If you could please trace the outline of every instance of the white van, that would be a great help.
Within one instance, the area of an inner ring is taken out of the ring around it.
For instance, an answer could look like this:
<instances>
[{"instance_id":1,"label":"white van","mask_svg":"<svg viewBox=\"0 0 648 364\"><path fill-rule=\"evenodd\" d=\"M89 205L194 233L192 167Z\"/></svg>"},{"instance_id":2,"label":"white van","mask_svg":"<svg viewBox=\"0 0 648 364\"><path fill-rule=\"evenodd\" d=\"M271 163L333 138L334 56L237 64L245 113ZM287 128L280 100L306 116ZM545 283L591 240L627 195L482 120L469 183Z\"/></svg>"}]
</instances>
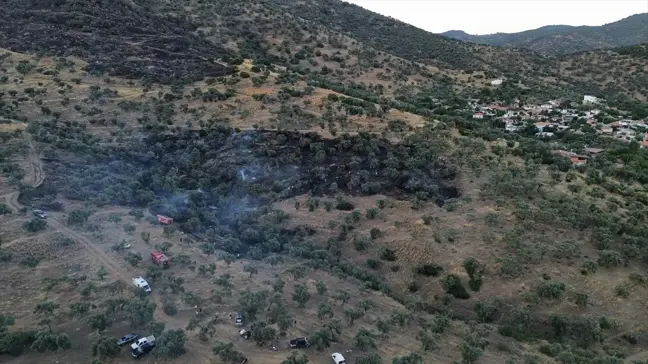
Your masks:
<instances>
[{"instance_id":1,"label":"white van","mask_svg":"<svg viewBox=\"0 0 648 364\"><path fill-rule=\"evenodd\" d=\"M335 364L346 364L345 358L339 353L333 353L332 356L332 358Z\"/></svg>"}]
</instances>

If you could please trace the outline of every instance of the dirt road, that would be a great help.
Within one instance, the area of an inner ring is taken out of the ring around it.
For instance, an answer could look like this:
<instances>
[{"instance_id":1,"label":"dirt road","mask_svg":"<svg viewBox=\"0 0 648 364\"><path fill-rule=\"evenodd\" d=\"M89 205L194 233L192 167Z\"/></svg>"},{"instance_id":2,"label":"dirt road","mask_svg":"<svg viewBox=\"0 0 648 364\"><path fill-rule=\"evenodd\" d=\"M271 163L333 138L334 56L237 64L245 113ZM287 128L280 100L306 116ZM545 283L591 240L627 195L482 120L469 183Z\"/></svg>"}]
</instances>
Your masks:
<instances>
[{"instance_id":1,"label":"dirt road","mask_svg":"<svg viewBox=\"0 0 648 364\"><path fill-rule=\"evenodd\" d=\"M121 265L116 261L100 247L89 239L66 226L64 223L52 217L48 217L48 224L53 228L81 244L89 251L91 255L99 261L106 269L111 277L122 281L129 285L131 284L131 278L140 275L132 269ZM44 182L45 176L41 158L29 137L29 151L27 157L29 168L28 174L25 179L31 186L36 187L40 186ZM189 340L186 345L187 352L183 358L193 363L206 364L212 363L211 359L212 355L211 350L203 345L199 345ZM157 321L164 322L168 329L184 329L186 323L168 316L163 312L161 296L157 293L153 293L152 298L156 305L154 316ZM18 201L21 192L17 191L4 196L7 204L11 209L19 210L25 207ZM100 214L114 213L120 210L111 210L101 211Z\"/></svg>"}]
</instances>

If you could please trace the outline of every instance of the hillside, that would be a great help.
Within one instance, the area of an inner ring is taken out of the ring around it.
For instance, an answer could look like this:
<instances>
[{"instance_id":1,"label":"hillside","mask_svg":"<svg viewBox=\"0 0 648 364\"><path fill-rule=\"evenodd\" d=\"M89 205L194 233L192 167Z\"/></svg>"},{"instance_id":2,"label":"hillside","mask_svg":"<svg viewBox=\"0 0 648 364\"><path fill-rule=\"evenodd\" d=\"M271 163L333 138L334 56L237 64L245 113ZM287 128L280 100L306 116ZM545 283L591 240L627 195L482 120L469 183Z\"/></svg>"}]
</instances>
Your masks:
<instances>
[{"instance_id":1,"label":"hillside","mask_svg":"<svg viewBox=\"0 0 648 364\"><path fill-rule=\"evenodd\" d=\"M486 35L471 35L459 30L448 31L440 34L461 41L497 46L523 48L547 55L555 55L575 53L600 49L606 49L648 43L648 13L632 15L619 21L599 26L575 26L557 25L547 26L536 29L515 33L498 33Z\"/></svg>"},{"instance_id":2,"label":"hillside","mask_svg":"<svg viewBox=\"0 0 648 364\"><path fill-rule=\"evenodd\" d=\"M0 54L0 363L18 364L53 362L72 364L132 363L131 349L114 344L124 334L156 335L156 347L141 360L145 363L194 364L328 364L336 351L355 364L599 364L648 363L647 311L648 159L643 118L648 117L648 62L645 45L546 58L530 51L463 43L435 35L339 1L129 0L96 1L58 0L24 3L12 0L11 16L2 15ZM166 270L151 260L151 251L161 251L171 260ZM140 275L150 283L151 294L135 288L131 279ZM598 105L582 105L584 94L607 98ZM290 340L307 337L309 347L290 348Z\"/></svg>"},{"instance_id":3,"label":"hillside","mask_svg":"<svg viewBox=\"0 0 648 364\"><path fill-rule=\"evenodd\" d=\"M138 78L147 77L155 81L168 82L175 78L183 78L192 81L208 76L221 76L228 73L226 69L212 61L226 55L222 47L205 41L192 34L194 26L185 19L156 15L129 1L114 1L96 0L80 2L76 1L41 0L15 1L5 1L6 10L0 16L0 47L20 52L27 51L55 56L76 56L84 58L89 64L86 71Z\"/></svg>"}]
</instances>

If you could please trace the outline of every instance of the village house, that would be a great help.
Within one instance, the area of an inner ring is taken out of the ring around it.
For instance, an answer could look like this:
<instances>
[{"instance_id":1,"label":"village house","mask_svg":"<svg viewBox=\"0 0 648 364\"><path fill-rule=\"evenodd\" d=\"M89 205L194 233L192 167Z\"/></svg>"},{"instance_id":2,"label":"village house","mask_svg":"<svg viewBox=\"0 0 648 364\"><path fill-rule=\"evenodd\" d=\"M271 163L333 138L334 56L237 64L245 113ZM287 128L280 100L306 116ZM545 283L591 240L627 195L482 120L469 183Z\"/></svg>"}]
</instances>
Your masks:
<instances>
[{"instance_id":1,"label":"village house","mask_svg":"<svg viewBox=\"0 0 648 364\"><path fill-rule=\"evenodd\" d=\"M549 123L545 122L539 122L535 123L535 125L536 128L540 133L543 132L546 127L550 125Z\"/></svg>"},{"instance_id":2,"label":"village house","mask_svg":"<svg viewBox=\"0 0 648 364\"><path fill-rule=\"evenodd\" d=\"M484 113L482 112L478 112L473 115L473 119L483 119L484 117Z\"/></svg>"},{"instance_id":3,"label":"village house","mask_svg":"<svg viewBox=\"0 0 648 364\"><path fill-rule=\"evenodd\" d=\"M586 164L587 160L578 156L574 156L570 158L572 165L576 167L583 166Z\"/></svg>"},{"instance_id":4,"label":"village house","mask_svg":"<svg viewBox=\"0 0 648 364\"><path fill-rule=\"evenodd\" d=\"M589 95L585 95L583 99L583 104L595 104L599 103L599 99L597 97Z\"/></svg>"},{"instance_id":5,"label":"village house","mask_svg":"<svg viewBox=\"0 0 648 364\"><path fill-rule=\"evenodd\" d=\"M571 115L564 115L561 119L561 123L566 124L570 124L573 120L573 116Z\"/></svg>"},{"instance_id":6,"label":"village house","mask_svg":"<svg viewBox=\"0 0 648 364\"><path fill-rule=\"evenodd\" d=\"M569 158L573 156L576 156L576 153L564 150L552 150L551 153L552 155L561 156Z\"/></svg>"},{"instance_id":7,"label":"village house","mask_svg":"<svg viewBox=\"0 0 648 364\"><path fill-rule=\"evenodd\" d=\"M573 166L577 167L580 166L585 165L587 161L587 157L585 156L581 156L573 152L564 150L553 150L551 151L552 155L560 156L564 157L569 158Z\"/></svg>"},{"instance_id":8,"label":"village house","mask_svg":"<svg viewBox=\"0 0 648 364\"><path fill-rule=\"evenodd\" d=\"M605 149L597 148L585 148L585 153L592 155L597 155L603 152L604 150Z\"/></svg>"},{"instance_id":9,"label":"village house","mask_svg":"<svg viewBox=\"0 0 648 364\"><path fill-rule=\"evenodd\" d=\"M534 135L537 137L545 138L549 137L553 137L555 134L552 132L539 132Z\"/></svg>"},{"instance_id":10,"label":"village house","mask_svg":"<svg viewBox=\"0 0 648 364\"><path fill-rule=\"evenodd\" d=\"M515 132L521 129L521 126L519 126L517 120L509 119L505 119L501 120L505 123L505 131L510 132Z\"/></svg>"},{"instance_id":11,"label":"village house","mask_svg":"<svg viewBox=\"0 0 648 364\"><path fill-rule=\"evenodd\" d=\"M636 135L634 130L630 129L622 128L624 129L619 129L614 135L614 137L624 142L630 142L634 140Z\"/></svg>"},{"instance_id":12,"label":"village house","mask_svg":"<svg viewBox=\"0 0 648 364\"><path fill-rule=\"evenodd\" d=\"M644 133L643 139L640 146L641 148L645 148L648 147L648 133Z\"/></svg>"},{"instance_id":13,"label":"village house","mask_svg":"<svg viewBox=\"0 0 648 364\"><path fill-rule=\"evenodd\" d=\"M499 111L508 111L509 108L508 107L496 104L490 104L489 106L488 104L488 108L492 110Z\"/></svg>"}]
</instances>

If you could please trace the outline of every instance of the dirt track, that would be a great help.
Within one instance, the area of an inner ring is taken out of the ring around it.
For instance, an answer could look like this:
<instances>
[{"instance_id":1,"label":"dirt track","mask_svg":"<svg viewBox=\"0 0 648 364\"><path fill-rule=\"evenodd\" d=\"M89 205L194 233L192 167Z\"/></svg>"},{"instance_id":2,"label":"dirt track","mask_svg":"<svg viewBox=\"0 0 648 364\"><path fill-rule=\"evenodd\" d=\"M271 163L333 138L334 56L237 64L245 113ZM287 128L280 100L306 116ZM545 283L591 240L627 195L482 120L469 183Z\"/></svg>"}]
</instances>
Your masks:
<instances>
[{"instance_id":1,"label":"dirt track","mask_svg":"<svg viewBox=\"0 0 648 364\"><path fill-rule=\"evenodd\" d=\"M86 247L89 253L99 261L106 269L112 278L124 281L127 285L131 285L131 278L138 275L130 269L122 266L89 239L71 229L55 218L48 217L48 224L59 232L64 234ZM29 165L29 172L25 179L31 186L36 187L40 186L44 182L45 176L41 158L30 138L29 141L29 151L27 157ZM212 362L211 358L212 356L211 350L207 347L188 341L186 345L187 353L183 358L187 359L190 358L190 362L203 364ZM159 294L153 293L152 298L156 305L154 316L157 321L164 322L168 329L184 329L186 323L168 316L163 312L161 298ZM0 196L0 199L4 197L8 206L17 211L25 207L18 201L20 192L19 191ZM117 212L115 210L106 210L99 212L100 215Z\"/></svg>"}]
</instances>

